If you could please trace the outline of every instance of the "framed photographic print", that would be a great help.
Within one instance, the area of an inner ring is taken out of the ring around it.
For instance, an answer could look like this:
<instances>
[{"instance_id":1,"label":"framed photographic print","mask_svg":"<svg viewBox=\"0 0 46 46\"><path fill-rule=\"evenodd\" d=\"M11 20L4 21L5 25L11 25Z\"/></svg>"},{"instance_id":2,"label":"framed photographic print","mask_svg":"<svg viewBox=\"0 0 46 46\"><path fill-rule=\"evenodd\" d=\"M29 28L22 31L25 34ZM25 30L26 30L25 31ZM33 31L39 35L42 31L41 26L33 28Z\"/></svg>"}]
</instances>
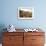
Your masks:
<instances>
[{"instance_id":1,"label":"framed photographic print","mask_svg":"<svg viewBox=\"0 0 46 46\"><path fill-rule=\"evenodd\" d=\"M33 19L34 17L34 8L28 7L19 7L18 10L18 18L21 19Z\"/></svg>"}]
</instances>

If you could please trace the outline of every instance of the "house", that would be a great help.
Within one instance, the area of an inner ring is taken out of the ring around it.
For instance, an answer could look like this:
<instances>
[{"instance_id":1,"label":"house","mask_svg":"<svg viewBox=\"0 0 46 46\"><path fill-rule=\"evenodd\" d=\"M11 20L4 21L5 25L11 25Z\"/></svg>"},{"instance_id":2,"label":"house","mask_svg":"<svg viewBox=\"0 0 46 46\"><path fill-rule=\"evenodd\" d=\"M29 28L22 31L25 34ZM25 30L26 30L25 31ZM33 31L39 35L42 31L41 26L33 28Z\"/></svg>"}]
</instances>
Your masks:
<instances>
[{"instance_id":1,"label":"house","mask_svg":"<svg viewBox=\"0 0 46 46\"><path fill-rule=\"evenodd\" d=\"M35 28L33 27L37 28L36 27L42 28L45 33L45 37L46 35L46 0L0 0L0 31L1 33L1 29L2 29L6 27L10 24L12 24L17 28L33 28L31 27ZM34 18L32 19L27 20L19 19L18 19L17 15L18 17L18 12L17 8L19 8L20 7L30 7L34 8ZM45 38L45 45L46 43L46 36Z\"/></svg>"}]
</instances>

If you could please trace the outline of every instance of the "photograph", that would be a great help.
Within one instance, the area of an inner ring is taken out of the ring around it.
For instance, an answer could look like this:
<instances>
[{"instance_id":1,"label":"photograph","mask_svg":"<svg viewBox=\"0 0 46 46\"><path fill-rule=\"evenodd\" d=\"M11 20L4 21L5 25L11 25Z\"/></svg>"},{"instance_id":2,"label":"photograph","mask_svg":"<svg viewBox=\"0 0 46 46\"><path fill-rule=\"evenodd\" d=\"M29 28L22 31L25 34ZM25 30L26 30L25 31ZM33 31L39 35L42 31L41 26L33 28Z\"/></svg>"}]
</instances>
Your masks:
<instances>
[{"instance_id":1,"label":"photograph","mask_svg":"<svg viewBox=\"0 0 46 46\"><path fill-rule=\"evenodd\" d=\"M27 8L23 7L19 7L21 8L18 8L18 18L21 19L32 19L34 15L34 9L30 7L25 7Z\"/></svg>"}]
</instances>

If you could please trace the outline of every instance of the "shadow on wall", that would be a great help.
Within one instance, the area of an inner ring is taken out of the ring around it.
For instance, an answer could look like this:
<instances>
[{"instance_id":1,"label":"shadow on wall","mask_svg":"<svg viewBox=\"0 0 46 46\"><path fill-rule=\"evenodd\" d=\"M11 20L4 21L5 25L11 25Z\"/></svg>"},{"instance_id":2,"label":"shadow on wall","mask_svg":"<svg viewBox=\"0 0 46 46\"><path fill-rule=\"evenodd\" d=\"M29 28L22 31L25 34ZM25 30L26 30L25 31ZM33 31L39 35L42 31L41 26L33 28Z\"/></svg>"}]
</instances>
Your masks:
<instances>
[{"instance_id":1,"label":"shadow on wall","mask_svg":"<svg viewBox=\"0 0 46 46\"><path fill-rule=\"evenodd\" d=\"M2 36L4 35L1 33L7 31L3 29L6 28L4 24L0 24L0 43L2 43Z\"/></svg>"}]
</instances>

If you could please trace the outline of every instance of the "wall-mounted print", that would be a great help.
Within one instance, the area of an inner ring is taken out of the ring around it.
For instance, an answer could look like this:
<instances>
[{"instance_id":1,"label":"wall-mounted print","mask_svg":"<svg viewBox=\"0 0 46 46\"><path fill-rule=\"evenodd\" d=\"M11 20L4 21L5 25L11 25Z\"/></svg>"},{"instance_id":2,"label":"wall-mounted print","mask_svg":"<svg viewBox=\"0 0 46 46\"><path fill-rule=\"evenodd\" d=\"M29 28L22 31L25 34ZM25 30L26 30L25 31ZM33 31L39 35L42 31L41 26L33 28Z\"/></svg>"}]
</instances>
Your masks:
<instances>
[{"instance_id":1,"label":"wall-mounted print","mask_svg":"<svg viewBox=\"0 0 46 46\"><path fill-rule=\"evenodd\" d=\"M19 7L18 10L18 18L21 19L33 19L34 17L34 8L28 7Z\"/></svg>"}]
</instances>

